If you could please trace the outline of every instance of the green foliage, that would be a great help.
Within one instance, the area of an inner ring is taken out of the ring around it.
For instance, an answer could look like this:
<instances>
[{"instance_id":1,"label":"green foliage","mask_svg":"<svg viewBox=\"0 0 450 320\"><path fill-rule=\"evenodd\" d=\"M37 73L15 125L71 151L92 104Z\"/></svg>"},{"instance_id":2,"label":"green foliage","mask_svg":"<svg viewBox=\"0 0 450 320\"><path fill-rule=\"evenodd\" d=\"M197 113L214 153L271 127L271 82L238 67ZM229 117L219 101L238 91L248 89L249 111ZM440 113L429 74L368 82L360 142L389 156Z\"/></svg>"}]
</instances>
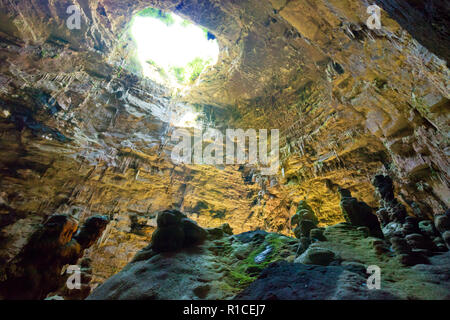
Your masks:
<instances>
[{"instance_id":1,"label":"green foliage","mask_svg":"<svg viewBox=\"0 0 450 320\"><path fill-rule=\"evenodd\" d=\"M184 67L180 66L172 66L167 70L157 65L155 61L151 60L145 61L156 70L163 78L167 78L166 70L170 74L174 76L177 81L181 84L185 84L188 82L195 82L198 78L203 70L212 63L212 58L205 59L199 58L201 57L196 57ZM158 19L164 22L168 26L174 25L175 21L173 17L170 13L166 13L159 9L152 8L148 8L136 14L141 17L149 17ZM188 27L192 23L184 19L181 24L184 27ZM209 32L206 28L202 28L205 34L205 37L209 38Z\"/></svg>"},{"instance_id":2,"label":"green foliage","mask_svg":"<svg viewBox=\"0 0 450 320\"><path fill-rule=\"evenodd\" d=\"M175 21L173 17L170 13L167 13L159 9L152 8L148 8L138 13L138 16L143 17L150 17L158 19L165 23L168 26L172 26L175 22Z\"/></svg>"},{"instance_id":3,"label":"green foliage","mask_svg":"<svg viewBox=\"0 0 450 320\"><path fill-rule=\"evenodd\" d=\"M186 75L186 72L184 68L180 67L172 67L170 70L170 71L175 77L179 83L184 83Z\"/></svg>"},{"instance_id":4,"label":"green foliage","mask_svg":"<svg viewBox=\"0 0 450 320\"><path fill-rule=\"evenodd\" d=\"M202 27L201 28L203 31L206 38L208 39L208 34L209 32L206 28Z\"/></svg>"},{"instance_id":5,"label":"green foliage","mask_svg":"<svg viewBox=\"0 0 450 320\"><path fill-rule=\"evenodd\" d=\"M212 62L211 59L205 60L199 57L197 57L192 61L187 64L188 73L190 74L189 79L193 83L200 75L203 70Z\"/></svg>"},{"instance_id":6,"label":"green foliage","mask_svg":"<svg viewBox=\"0 0 450 320\"><path fill-rule=\"evenodd\" d=\"M242 289L246 287L256 279L261 271L270 264L281 259L279 255L281 249L290 239L282 235L276 234L269 234L261 245L255 250L250 253L248 257L237 264L229 273L231 282L230 285L234 288L240 288ZM268 245L271 246L272 250L264 261L260 263L255 263L255 257L264 251ZM251 273L247 272L252 269Z\"/></svg>"},{"instance_id":7,"label":"green foliage","mask_svg":"<svg viewBox=\"0 0 450 320\"><path fill-rule=\"evenodd\" d=\"M198 57L189 62L186 66L171 66L168 68L164 68L156 64L155 61L145 61L151 66L154 71L159 72L161 76L167 80L168 78L168 74L181 84L186 84L195 82L199 77L201 73L206 67L212 63L212 58L205 59ZM147 8L138 13L136 16L154 18L160 20L168 26L173 26L176 22L174 16L170 13L165 12L159 9L153 8ZM200 27L204 33L205 36L208 40L216 38L206 28ZM182 27L187 27L191 25L191 21L184 20L180 23Z\"/></svg>"},{"instance_id":8,"label":"green foliage","mask_svg":"<svg viewBox=\"0 0 450 320\"><path fill-rule=\"evenodd\" d=\"M160 75L161 77L166 79L167 78L167 74L165 70L161 67L156 64L157 63L152 60L150 60L146 61L146 63L153 67Z\"/></svg>"},{"instance_id":9,"label":"green foliage","mask_svg":"<svg viewBox=\"0 0 450 320\"><path fill-rule=\"evenodd\" d=\"M197 57L192 61L187 64L185 68L179 66L175 66L171 67L169 71L176 79L181 85L187 82L194 82L200 75L203 70L211 63L211 59L205 60L199 57ZM151 61L146 61L148 63L157 68L158 68L155 62Z\"/></svg>"},{"instance_id":10,"label":"green foliage","mask_svg":"<svg viewBox=\"0 0 450 320\"><path fill-rule=\"evenodd\" d=\"M182 27L187 27L191 25L191 22L187 20L183 20L181 24Z\"/></svg>"}]
</instances>

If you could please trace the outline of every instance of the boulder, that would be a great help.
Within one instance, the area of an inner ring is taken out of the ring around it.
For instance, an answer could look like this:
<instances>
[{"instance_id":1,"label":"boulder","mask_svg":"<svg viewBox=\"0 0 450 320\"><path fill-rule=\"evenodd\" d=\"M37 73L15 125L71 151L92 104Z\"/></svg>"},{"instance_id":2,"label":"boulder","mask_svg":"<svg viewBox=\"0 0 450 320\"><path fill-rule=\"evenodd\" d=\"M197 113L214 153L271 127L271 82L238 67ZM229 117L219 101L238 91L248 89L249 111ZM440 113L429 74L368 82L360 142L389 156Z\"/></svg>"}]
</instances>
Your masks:
<instances>
[{"instance_id":1,"label":"boulder","mask_svg":"<svg viewBox=\"0 0 450 320\"><path fill-rule=\"evenodd\" d=\"M406 209L404 205L397 201L395 198L392 202L386 203L387 207L388 214L389 220L390 221L401 223L404 223L407 213Z\"/></svg>"},{"instance_id":2,"label":"boulder","mask_svg":"<svg viewBox=\"0 0 450 320\"><path fill-rule=\"evenodd\" d=\"M361 274L360 270L353 272L342 266L314 266L280 261L272 264L263 270L259 278L251 284L243 291L237 295L235 299L240 300L334 300L338 299L351 300L359 299L363 300L372 299L387 299L391 300L397 298L392 294L383 290L369 290L366 285L367 279L367 274Z\"/></svg>"},{"instance_id":3,"label":"boulder","mask_svg":"<svg viewBox=\"0 0 450 320\"><path fill-rule=\"evenodd\" d=\"M367 272L367 266L361 263L352 261L343 261L341 264L342 267L352 272L361 274L365 276L366 276Z\"/></svg>"},{"instance_id":4,"label":"boulder","mask_svg":"<svg viewBox=\"0 0 450 320\"><path fill-rule=\"evenodd\" d=\"M383 226L387 225L390 221L389 220L389 214L387 209L383 207L379 209L375 213L381 225Z\"/></svg>"},{"instance_id":5,"label":"boulder","mask_svg":"<svg viewBox=\"0 0 450 320\"><path fill-rule=\"evenodd\" d=\"M301 232L301 230L300 226L297 226L293 231L294 234L297 239L301 239L303 236Z\"/></svg>"},{"instance_id":6,"label":"boulder","mask_svg":"<svg viewBox=\"0 0 450 320\"><path fill-rule=\"evenodd\" d=\"M224 223L226 224L222 224L220 227L223 231L225 234L229 235L233 235L233 231L231 227L228 223Z\"/></svg>"},{"instance_id":7,"label":"boulder","mask_svg":"<svg viewBox=\"0 0 450 320\"><path fill-rule=\"evenodd\" d=\"M296 226L300 224L302 220L308 220L313 221L316 226L319 222L314 212L311 207L307 204L305 200L301 200L299 204L297 209L296 214L293 215L291 219L291 224L292 226Z\"/></svg>"},{"instance_id":8,"label":"boulder","mask_svg":"<svg viewBox=\"0 0 450 320\"><path fill-rule=\"evenodd\" d=\"M310 235L310 231L313 229L315 229L317 225L311 220L302 220L299 225L301 234L308 237Z\"/></svg>"},{"instance_id":9,"label":"boulder","mask_svg":"<svg viewBox=\"0 0 450 320\"><path fill-rule=\"evenodd\" d=\"M346 189L339 188L341 199L340 205L346 221L356 226L363 226L367 227L370 231L371 236L380 238L384 238L383 233L381 229L379 220L378 220L377 216L372 213L372 208L367 205L366 203L358 201L356 198L352 197L350 191Z\"/></svg>"},{"instance_id":10,"label":"boulder","mask_svg":"<svg viewBox=\"0 0 450 320\"><path fill-rule=\"evenodd\" d=\"M445 243L450 250L450 231L445 231L442 235L442 237Z\"/></svg>"},{"instance_id":11,"label":"boulder","mask_svg":"<svg viewBox=\"0 0 450 320\"><path fill-rule=\"evenodd\" d=\"M326 266L330 264L334 259L335 261L335 253L332 251L327 249L316 247L310 247L302 254L297 258L295 259L295 263L299 263L313 265L319 265Z\"/></svg>"},{"instance_id":12,"label":"boulder","mask_svg":"<svg viewBox=\"0 0 450 320\"><path fill-rule=\"evenodd\" d=\"M307 237L300 237L299 240L300 240L298 246L296 254L296 256L298 256L305 252L311 243L310 239Z\"/></svg>"},{"instance_id":13,"label":"boulder","mask_svg":"<svg viewBox=\"0 0 450 320\"><path fill-rule=\"evenodd\" d=\"M400 223L396 222L390 222L385 226L383 227L382 231L386 238L389 239L395 236L399 236L403 237L403 227Z\"/></svg>"},{"instance_id":14,"label":"boulder","mask_svg":"<svg viewBox=\"0 0 450 320\"><path fill-rule=\"evenodd\" d=\"M401 254L399 255L399 259L402 264L406 266L413 266L419 264L428 264L430 263L427 257L424 255L420 253L416 252L410 252L412 253L405 254Z\"/></svg>"},{"instance_id":15,"label":"boulder","mask_svg":"<svg viewBox=\"0 0 450 320\"><path fill-rule=\"evenodd\" d=\"M392 179L388 176L380 175L376 175L373 180L372 182L381 198L386 201L392 201L394 198L394 190L393 183Z\"/></svg>"},{"instance_id":16,"label":"boulder","mask_svg":"<svg viewBox=\"0 0 450 320\"><path fill-rule=\"evenodd\" d=\"M151 248L156 252L167 252L179 250L179 249L201 243L207 238L208 232L199 226L195 222L188 218L182 213L176 210L166 210L159 213L157 219L157 228L152 235Z\"/></svg>"},{"instance_id":17,"label":"boulder","mask_svg":"<svg viewBox=\"0 0 450 320\"><path fill-rule=\"evenodd\" d=\"M186 217L184 214L177 210L166 210L159 213L158 212L157 221L157 227L162 228L180 224L181 220L181 219Z\"/></svg>"},{"instance_id":18,"label":"boulder","mask_svg":"<svg viewBox=\"0 0 450 320\"><path fill-rule=\"evenodd\" d=\"M324 230L319 228L313 228L315 229L311 229L310 232L309 236L312 241L327 241L326 237L324 235Z\"/></svg>"},{"instance_id":19,"label":"boulder","mask_svg":"<svg viewBox=\"0 0 450 320\"><path fill-rule=\"evenodd\" d=\"M179 250L183 247L184 237L184 232L182 226L178 225L172 225L174 226L169 226L156 229L152 235L151 246L152 244L152 249L156 252L166 252Z\"/></svg>"},{"instance_id":20,"label":"boulder","mask_svg":"<svg viewBox=\"0 0 450 320\"><path fill-rule=\"evenodd\" d=\"M409 216L407 218L406 216L405 222L403 225L403 230L402 230L405 235L412 234L416 234L420 232L417 219L413 217Z\"/></svg>"},{"instance_id":21,"label":"boulder","mask_svg":"<svg viewBox=\"0 0 450 320\"><path fill-rule=\"evenodd\" d=\"M443 252L448 251L448 250L447 246L442 238L438 236L437 236L432 240L433 242L435 247L438 252Z\"/></svg>"},{"instance_id":22,"label":"boulder","mask_svg":"<svg viewBox=\"0 0 450 320\"><path fill-rule=\"evenodd\" d=\"M227 222L219 227L206 229L207 234L209 239L214 240L219 239L226 235L232 235L233 233L232 229Z\"/></svg>"},{"instance_id":23,"label":"boulder","mask_svg":"<svg viewBox=\"0 0 450 320\"><path fill-rule=\"evenodd\" d=\"M434 226L433 222L429 220L423 220L418 223L418 227L421 233L428 236L429 237L434 237L438 234L436 229Z\"/></svg>"},{"instance_id":24,"label":"boulder","mask_svg":"<svg viewBox=\"0 0 450 320\"><path fill-rule=\"evenodd\" d=\"M414 249L421 249L430 250L434 249L434 247L433 242L429 240L429 239L422 235L417 233L413 233L406 236L405 238L409 246Z\"/></svg>"},{"instance_id":25,"label":"boulder","mask_svg":"<svg viewBox=\"0 0 450 320\"><path fill-rule=\"evenodd\" d=\"M444 214L442 215L437 215L434 219L434 223L436 228L441 234L445 232L446 231L450 231L450 218L448 215Z\"/></svg>"},{"instance_id":26,"label":"boulder","mask_svg":"<svg viewBox=\"0 0 450 320\"><path fill-rule=\"evenodd\" d=\"M390 240L392 245L392 249L397 253L400 254L408 254L411 252L411 248L409 246L407 242L404 238L394 236Z\"/></svg>"},{"instance_id":27,"label":"boulder","mask_svg":"<svg viewBox=\"0 0 450 320\"><path fill-rule=\"evenodd\" d=\"M200 243L201 243L205 240L207 236L207 231L202 228L195 222L187 218L183 218L181 222L184 233L184 241L183 245L187 246L194 245Z\"/></svg>"}]
</instances>

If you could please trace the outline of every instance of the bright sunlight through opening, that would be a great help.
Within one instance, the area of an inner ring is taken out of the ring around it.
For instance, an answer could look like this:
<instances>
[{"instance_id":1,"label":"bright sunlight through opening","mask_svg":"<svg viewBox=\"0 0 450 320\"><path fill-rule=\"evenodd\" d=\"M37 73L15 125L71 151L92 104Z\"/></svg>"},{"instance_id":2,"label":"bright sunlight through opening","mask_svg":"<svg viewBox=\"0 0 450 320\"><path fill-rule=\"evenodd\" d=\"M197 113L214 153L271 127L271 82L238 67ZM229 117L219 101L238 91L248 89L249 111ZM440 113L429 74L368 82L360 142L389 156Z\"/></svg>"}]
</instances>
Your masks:
<instances>
[{"instance_id":1,"label":"bright sunlight through opening","mask_svg":"<svg viewBox=\"0 0 450 320\"><path fill-rule=\"evenodd\" d=\"M214 35L210 33L205 29L195 25L174 14L164 12L153 8L149 8L139 13L134 19L131 31L137 46L138 58L142 66L144 75L158 82L163 83L170 84L174 86L187 85L194 83L199 77L202 71L207 67L217 63L219 52L219 47Z\"/></svg>"}]
</instances>

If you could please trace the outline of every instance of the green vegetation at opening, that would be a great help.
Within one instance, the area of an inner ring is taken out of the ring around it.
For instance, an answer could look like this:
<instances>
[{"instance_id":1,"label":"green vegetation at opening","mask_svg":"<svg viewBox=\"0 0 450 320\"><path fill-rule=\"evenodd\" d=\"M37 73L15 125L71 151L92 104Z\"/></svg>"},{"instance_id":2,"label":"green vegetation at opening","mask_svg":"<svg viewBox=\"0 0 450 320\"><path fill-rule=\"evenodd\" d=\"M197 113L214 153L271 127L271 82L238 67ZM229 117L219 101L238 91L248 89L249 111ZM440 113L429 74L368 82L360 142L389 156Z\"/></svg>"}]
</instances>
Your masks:
<instances>
[{"instance_id":1,"label":"green vegetation at opening","mask_svg":"<svg viewBox=\"0 0 450 320\"><path fill-rule=\"evenodd\" d=\"M212 59L204 59L197 57L186 65L185 67L176 66L172 67L168 70L169 74L175 78L177 82L181 84L185 84L194 83L198 79L200 75L206 67L212 63ZM168 79L169 75L167 73L164 68L160 67L152 60L148 60L147 63L159 73L162 78Z\"/></svg>"},{"instance_id":2,"label":"green vegetation at opening","mask_svg":"<svg viewBox=\"0 0 450 320\"><path fill-rule=\"evenodd\" d=\"M199 57L197 57L192 61L188 63L187 67L187 71L189 75L189 79L192 83L193 82L199 77L201 73L206 67L208 65L212 63L211 59L205 60Z\"/></svg>"},{"instance_id":3,"label":"green vegetation at opening","mask_svg":"<svg viewBox=\"0 0 450 320\"><path fill-rule=\"evenodd\" d=\"M175 23L175 19L173 17L170 13L167 13L159 9L151 8L147 8L138 13L137 15L141 17L150 17L158 19L164 22L167 26L171 26Z\"/></svg>"},{"instance_id":4,"label":"green vegetation at opening","mask_svg":"<svg viewBox=\"0 0 450 320\"><path fill-rule=\"evenodd\" d=\"M132 22L131 33L137 45L137 56L140 61L144 75L160 83L171 86L188 85L195 83L205 69L209 66L214 64L217 60L219 49L216 37L205 28L194 24L173 13L164 11L156 8L147 8L137 13Z\"/></svg>"}]
</instances>

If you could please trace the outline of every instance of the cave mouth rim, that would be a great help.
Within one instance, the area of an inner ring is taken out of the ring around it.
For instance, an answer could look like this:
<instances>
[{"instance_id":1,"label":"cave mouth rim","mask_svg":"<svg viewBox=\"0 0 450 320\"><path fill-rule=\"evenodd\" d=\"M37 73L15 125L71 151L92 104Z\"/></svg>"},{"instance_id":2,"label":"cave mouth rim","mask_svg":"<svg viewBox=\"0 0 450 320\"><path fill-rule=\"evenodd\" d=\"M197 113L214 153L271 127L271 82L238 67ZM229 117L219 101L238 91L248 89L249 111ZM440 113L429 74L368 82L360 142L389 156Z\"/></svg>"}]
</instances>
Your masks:
<instances>
[{"instance_id":1,"label":"cave mouth rim","mask_svg":"<svg viewBox=\"0 0 450 320\"><path fill-rule=\"evenodd\" d=\"M131 38L136 48L135 56L141 68L141 76L174 89L186 89L197 85L202 74L219 63L220 46L216 37L207 29L174 13L157 8L148 7L133 15L130 25Z\"/></svg>"}]
</instances>

